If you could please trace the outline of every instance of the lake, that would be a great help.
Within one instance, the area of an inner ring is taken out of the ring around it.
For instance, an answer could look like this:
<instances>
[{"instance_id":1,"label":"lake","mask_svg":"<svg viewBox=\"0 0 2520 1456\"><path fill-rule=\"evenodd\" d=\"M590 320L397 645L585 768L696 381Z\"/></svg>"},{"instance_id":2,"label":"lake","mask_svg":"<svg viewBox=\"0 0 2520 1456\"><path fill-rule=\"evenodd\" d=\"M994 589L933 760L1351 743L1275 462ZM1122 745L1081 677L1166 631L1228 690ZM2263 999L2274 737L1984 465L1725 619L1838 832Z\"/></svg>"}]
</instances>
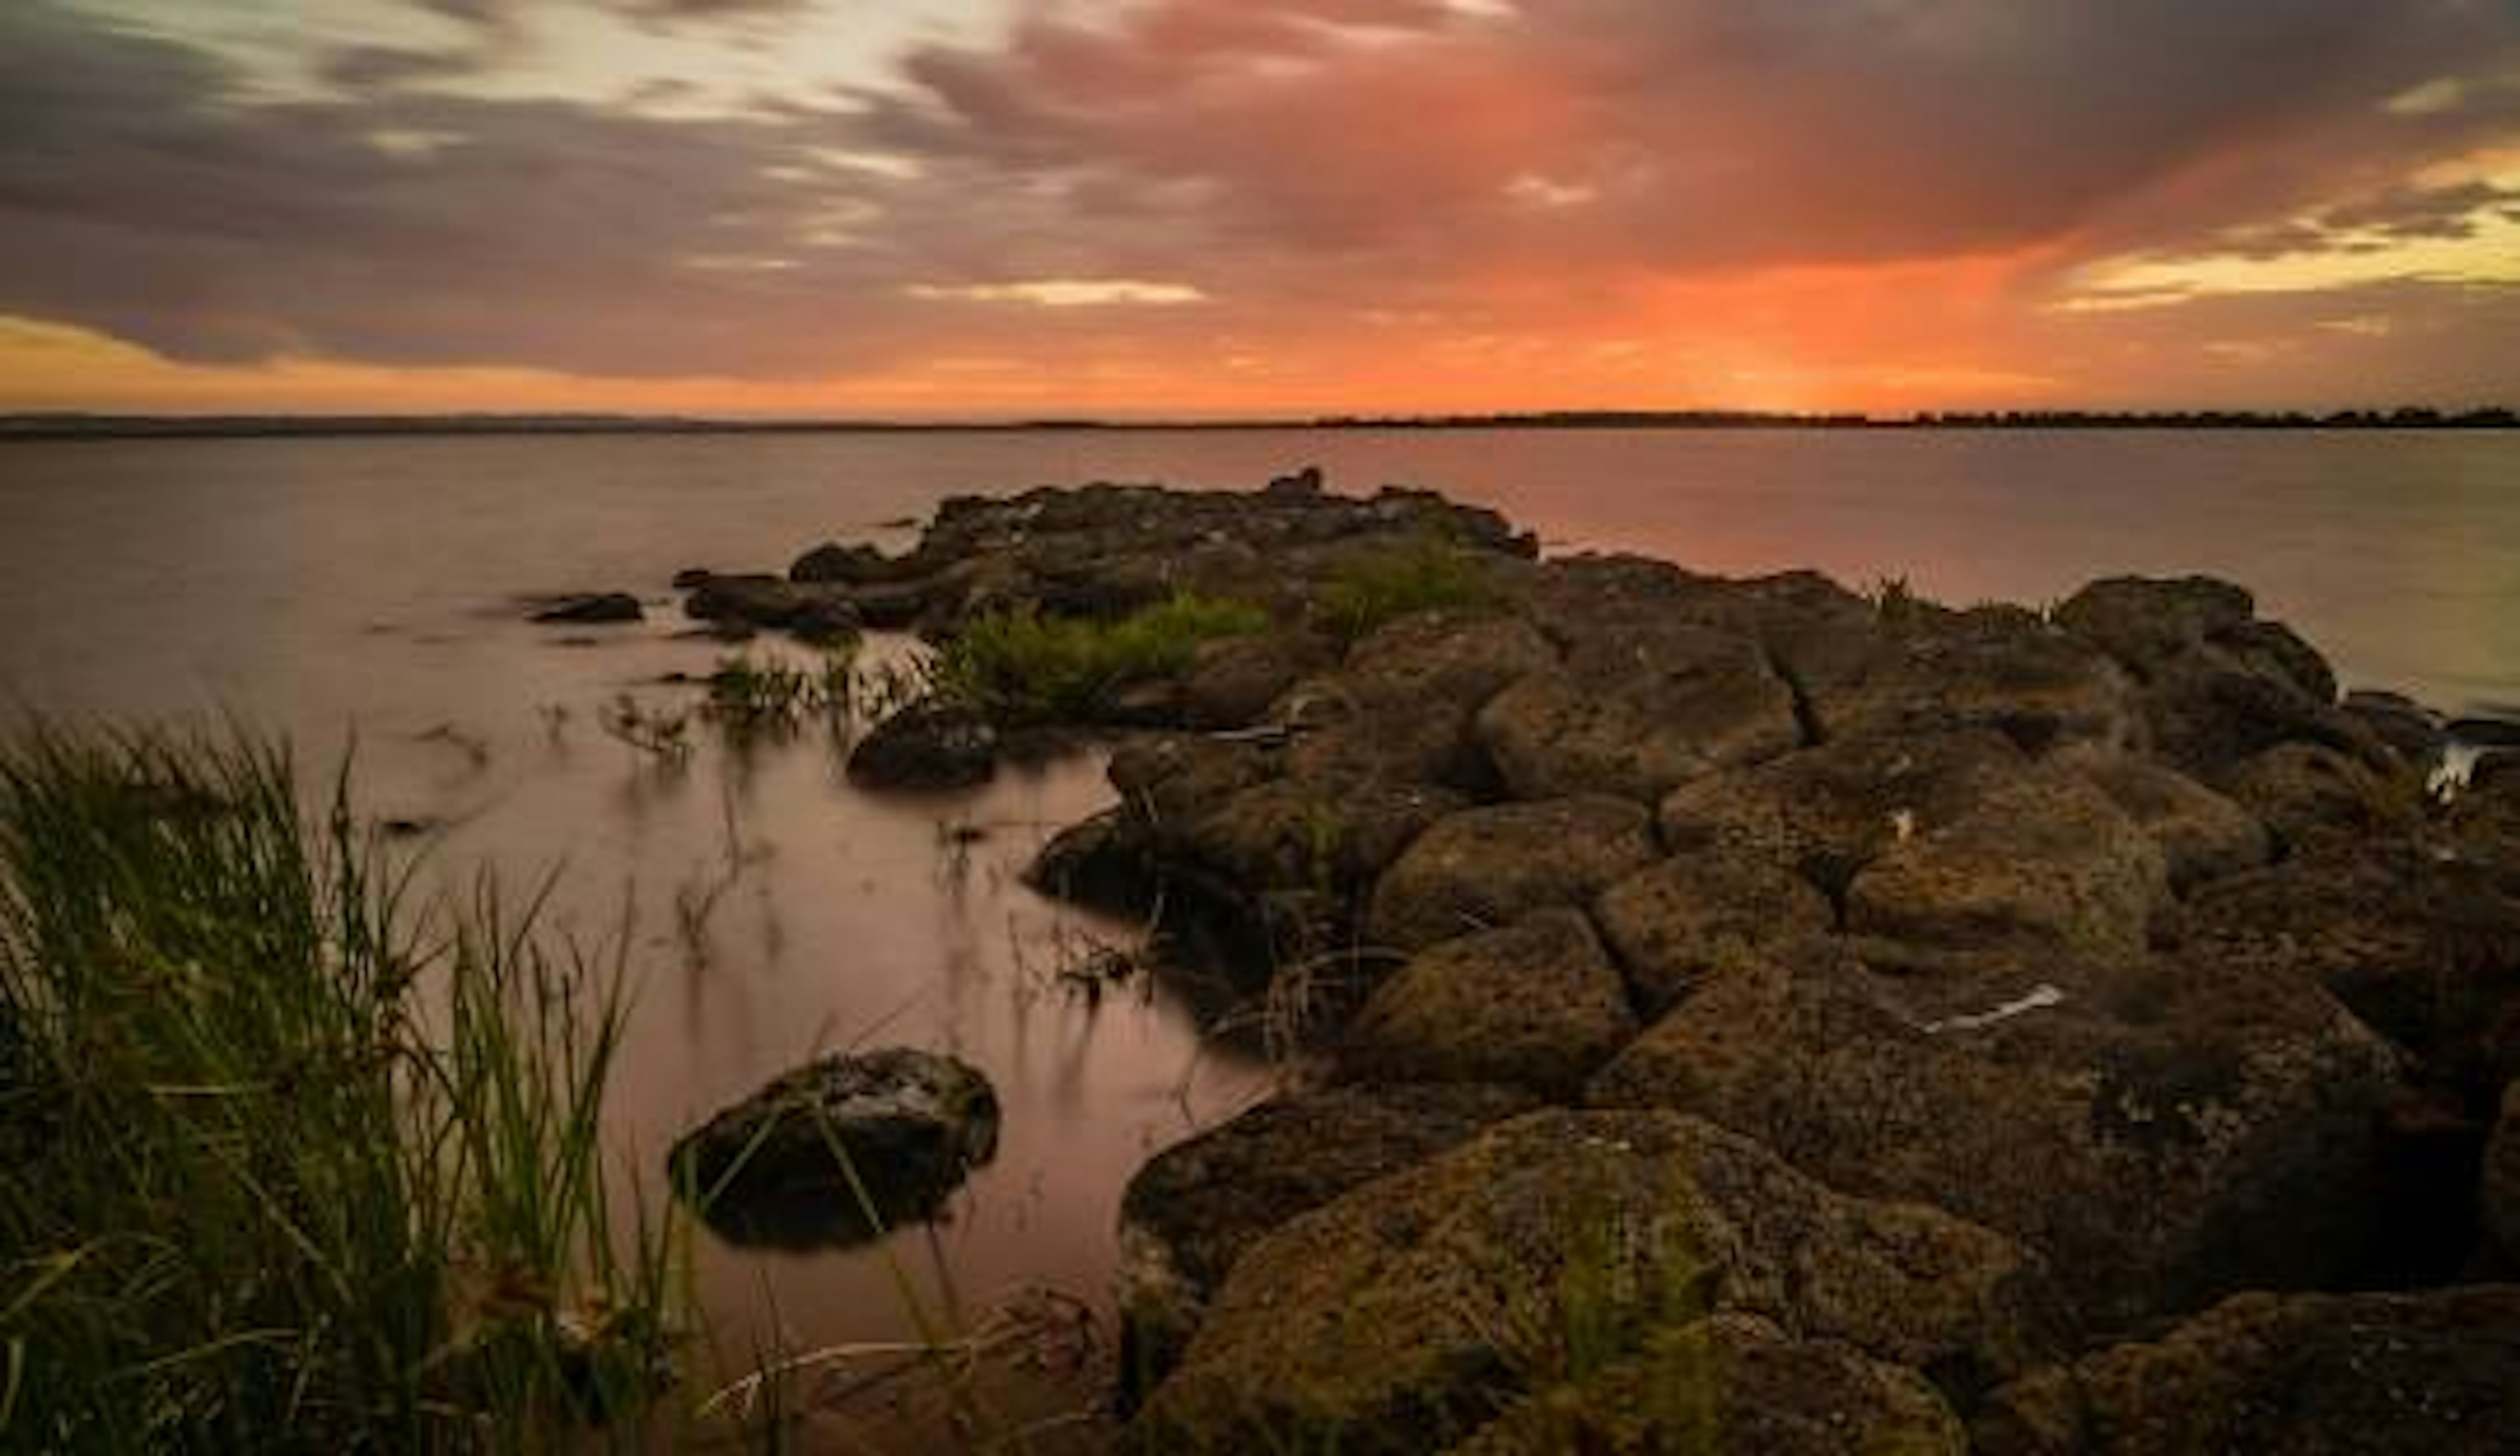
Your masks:
<instances>
[{"instance_id":1,"label":"lake","mask_svg":"<svg viewBox=\"0 0 2520 1456\"><path fill-rule=\"evenodd\" d=\"M1361 430L581 436L24 443L0 446L0 702L78 718L235 717L292 737L311 770L353 748L363 806L432 826L431 862L455 879L488 863L519 892L554 873L553 922L592 945L620 936L639 995L614 1092L623 1156L650 1175L689 1124L820 1048L891 1040L956 1050L989 1073L1008 1112L1003 1146L945 1222L850 1255L759 1253L703 1241L699 1279L734 1365L767 1346L900 1338L912 1323L895 1280L973 1311L1027 1284L1103 1299L1120 1188L1146 1156L1265 1092L1267 1068L1201 1040L1190 1009L1159 990L1084 1001L1059 983L1057 968L1130 930L1040 901L1014 879L1048 832L1109 802L1097 760L1081 757L960 797L876 800L848 787L828 735L742 747L710 740L678 772L603 733L598 711L623 691L671 703L663 674L706 672L729 648L685 637L669 603L643 627L593 634L528 625L523 596L620 587L664 604L678 568L774 569L824 538L904 545L942 497L1107 478L1243 488L1309 463L1349 492L1408 482L1498 507L1558 551L1624 549L1729 575L1813 565L1859 589L1893 578L1935 599L2054 601L2096 574L2207 572L2239 580L2329 655L2348 685L2397 688L2452 712L2520 713L2520 435L2509 433Z\"/></svg>"}]
</instances>

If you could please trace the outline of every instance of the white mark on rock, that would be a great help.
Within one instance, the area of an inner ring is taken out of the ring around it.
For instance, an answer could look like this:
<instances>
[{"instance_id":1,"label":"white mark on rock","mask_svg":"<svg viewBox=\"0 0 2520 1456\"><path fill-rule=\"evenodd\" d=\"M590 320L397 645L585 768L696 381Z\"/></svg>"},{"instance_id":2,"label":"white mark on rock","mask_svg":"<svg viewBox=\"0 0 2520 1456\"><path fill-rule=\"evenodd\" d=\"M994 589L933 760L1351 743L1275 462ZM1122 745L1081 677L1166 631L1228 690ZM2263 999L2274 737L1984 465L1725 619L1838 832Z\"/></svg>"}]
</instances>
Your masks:
<instances>
[{"instance_id":1,"label":"white mark on rock","mask_svg":"<svg viewBox=\"0 0 2520 1456\"><path fill-rule=\"evenodd\" d=\"M1905 844L1914 836L1916 825L1916 815L1912 809L1900 808L1889 814L1889 819L1896 844Z\"/></svg>"},{"instance_id":2,"label":"white mark on rock","mask_svg":"<svg viewBox=\"0 0 2520 1456\"><path fill-rule=\"evenodd\" d=\"M1947 1018L1925 1024L1922 1030L1928 1034L1982 1029L2035 1010L2061 1004L2066 998L2065 993L2052 984L2043 983L2024 994L1985 1012Z\"/></svg>"}]
</instances>

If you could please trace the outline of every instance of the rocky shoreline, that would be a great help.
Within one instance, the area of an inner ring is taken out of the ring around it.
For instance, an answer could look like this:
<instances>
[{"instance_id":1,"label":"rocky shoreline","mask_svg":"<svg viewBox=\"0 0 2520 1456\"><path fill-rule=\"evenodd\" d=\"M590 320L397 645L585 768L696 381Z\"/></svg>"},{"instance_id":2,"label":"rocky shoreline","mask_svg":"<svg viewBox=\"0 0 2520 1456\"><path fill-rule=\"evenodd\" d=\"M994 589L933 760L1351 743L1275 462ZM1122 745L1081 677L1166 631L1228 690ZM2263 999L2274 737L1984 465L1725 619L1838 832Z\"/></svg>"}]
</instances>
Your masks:
<instances>
[{"instance_id":1,"label":"rocky shoreline","mask_svg":"<svg viewBox=\"0 0 2520 1456\"><path fill-rule=\"evenodd\" d=\"M1259 607L1268 623L1105 685L1070 722L999 723L973 702L924 701L872 735L852 775L875 785L968 782L1019 732L1112 730L1116 809L1058 835L1031 873L1045 892L1160 915L1167 940L1229 971L1299 1069L1282 1096L1152 1160L1124 1206L1126 1398L1155 1450L1757 1451L2506 1450L2520 1416L2520 767L2490 754L2454 795L2438 786L2449 738L2438 716L2387 694L2343 696L2319 652L2223 581L2096 581L2050 609L1936 606L1891 583L1864 596L1809 572L1729 581L1632 556L1551 557L1498 515L1418 491L1339 497L1309 471L1240 494L1102 486L946 502L908 554L818 546L783 576L684 578L695 618L825 639L863 624L951 639L992 619L1113 622L1189 595Z\"/></svg>"}]
</instances>

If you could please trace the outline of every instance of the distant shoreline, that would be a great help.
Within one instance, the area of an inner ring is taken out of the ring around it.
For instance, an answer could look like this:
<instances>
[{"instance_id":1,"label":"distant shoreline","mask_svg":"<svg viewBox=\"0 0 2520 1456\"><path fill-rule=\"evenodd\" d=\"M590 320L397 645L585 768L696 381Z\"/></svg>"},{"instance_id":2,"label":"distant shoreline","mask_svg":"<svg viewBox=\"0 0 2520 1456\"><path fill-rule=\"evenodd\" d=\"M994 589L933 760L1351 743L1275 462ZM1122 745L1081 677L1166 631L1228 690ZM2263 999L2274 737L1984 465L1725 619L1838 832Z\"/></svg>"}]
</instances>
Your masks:
<instances>
[{"instance_id":1,"label":"distant shoreline","mask_svg":"<svg viewBox=\"0 0 2520 1456\"><path fill-rule=\"evenodd\" d=\"M2327 412L1932 412L1901 417L1708 411L1559 412L1425 416L1328 416L1298 419L1037 419L1006 420L761 419L595 415L312 416L140 416L63 414L0 416L0 440L280 438L566 435L677 435L841 433L990 433L1541 429L1845 429L2057 430L2061 429L2414 430L2520 428L2520 414L2505 406L2457 411L2408 408Z\"/></svg>"}]
</instances>

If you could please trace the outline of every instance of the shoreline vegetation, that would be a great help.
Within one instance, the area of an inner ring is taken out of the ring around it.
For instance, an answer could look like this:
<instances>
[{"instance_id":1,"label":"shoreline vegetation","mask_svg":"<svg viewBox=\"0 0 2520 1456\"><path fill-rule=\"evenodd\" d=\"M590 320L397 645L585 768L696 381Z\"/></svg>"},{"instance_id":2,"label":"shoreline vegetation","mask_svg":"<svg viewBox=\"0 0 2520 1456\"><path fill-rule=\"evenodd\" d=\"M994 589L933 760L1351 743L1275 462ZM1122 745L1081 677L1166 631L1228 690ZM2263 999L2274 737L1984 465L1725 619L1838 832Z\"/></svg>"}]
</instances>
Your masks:
<instances>
[{"instance_id":1,"label":"shoreline vegetation","mask_svg":"<svg viewBox=\"0 0 2520 1456\"><path fill-rule=\"evenodd\" d=\"M1938 411L1896 416L1702 410L1554 411L1468 414L1164 419L1037 419L949 422L860 419L745 419L608 415L129 415L56 413L0 416L0 443L16 440L282 438L541 435L1163 431L1581 429L2198 429L2279 430L2506 429L2520 427L2520 413L2503 406L2457 408L2402 406L2323 411L2249 410L2087 410Z\"/></svg>"}]
</instances>

